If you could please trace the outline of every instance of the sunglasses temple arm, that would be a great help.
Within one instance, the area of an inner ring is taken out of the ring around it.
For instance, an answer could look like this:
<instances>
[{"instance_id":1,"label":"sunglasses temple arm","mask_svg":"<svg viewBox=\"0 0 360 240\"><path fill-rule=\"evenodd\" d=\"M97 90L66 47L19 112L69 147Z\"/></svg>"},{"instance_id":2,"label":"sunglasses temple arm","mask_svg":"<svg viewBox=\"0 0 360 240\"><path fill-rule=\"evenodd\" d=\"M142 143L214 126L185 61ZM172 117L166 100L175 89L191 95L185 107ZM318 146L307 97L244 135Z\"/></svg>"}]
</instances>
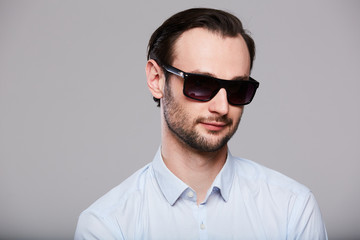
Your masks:
<instances>
[{"instance_id":1,"label":"sunglasses temple arm","mask_svg":"<svg viewBox=\"0 0 360 240\"><path fill-rule=\"evenodd\" d=\"M162 66L166 69L165 70L173 74L181 77L184 78L184 72L182 72L182 71L171 66L166 65Z\"/></svg>"}]
</instances>

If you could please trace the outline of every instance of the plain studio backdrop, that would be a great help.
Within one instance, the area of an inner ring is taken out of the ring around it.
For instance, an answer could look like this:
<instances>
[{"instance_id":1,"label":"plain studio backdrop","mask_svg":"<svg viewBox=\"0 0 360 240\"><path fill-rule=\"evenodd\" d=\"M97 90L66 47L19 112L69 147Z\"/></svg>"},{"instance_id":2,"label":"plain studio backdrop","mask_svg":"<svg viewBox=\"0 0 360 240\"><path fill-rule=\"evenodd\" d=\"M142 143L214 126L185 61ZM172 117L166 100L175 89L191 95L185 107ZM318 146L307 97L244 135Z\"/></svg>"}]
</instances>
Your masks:
<instances>
[{"instance_id":1,"label":"plain studio backdrop","mask_svg":"<svg viewBox=\"0 0 360 240\"><path fill-rule=\"evenodd\" d=\"M93 202L151 160L160 144L160 113L147 88L145 75L146 47L151 34L170 15L190 7L213 7L230 11L239 17L250 31L257 45L257 54L252 75L261 85L252 104L246 107L238 132L230 143L231 152L235 155L253 160L293 178L312 189L320 205L330 239L360 239L360 199L360 78L360 5L358 1L193 1L152 1L0 1L0 239L72 239L79 214Z\"/></svg>"}]
</instances>

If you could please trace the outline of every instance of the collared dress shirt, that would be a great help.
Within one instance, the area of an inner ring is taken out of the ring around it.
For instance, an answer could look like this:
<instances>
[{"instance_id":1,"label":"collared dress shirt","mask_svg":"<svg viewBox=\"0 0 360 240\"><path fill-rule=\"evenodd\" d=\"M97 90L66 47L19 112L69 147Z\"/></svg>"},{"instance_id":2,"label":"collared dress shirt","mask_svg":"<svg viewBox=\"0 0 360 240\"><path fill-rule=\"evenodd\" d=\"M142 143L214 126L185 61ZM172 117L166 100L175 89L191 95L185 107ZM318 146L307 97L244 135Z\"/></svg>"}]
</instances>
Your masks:
<instances>
[{"instance_id":1,"label":"collared dress shirt","mask_svg":"<svg viewBox=\"0 0 360 240\"><path fill-rule=\"evenodd\" d=\"M317 202L309 189L293 180L279 173L248 160L234 157L229 153L222 169L207 192L205 200L198 206L196 192L179 179L167 168L162 159L160 148L155 156L153 161L138 171L98 200L80 215L74 239L154 239L158 240L165 239L247 239L286 239L290 240L297 239L311 240L316 239L327 239L326 231Z\"/></svg>"}]
</instances>

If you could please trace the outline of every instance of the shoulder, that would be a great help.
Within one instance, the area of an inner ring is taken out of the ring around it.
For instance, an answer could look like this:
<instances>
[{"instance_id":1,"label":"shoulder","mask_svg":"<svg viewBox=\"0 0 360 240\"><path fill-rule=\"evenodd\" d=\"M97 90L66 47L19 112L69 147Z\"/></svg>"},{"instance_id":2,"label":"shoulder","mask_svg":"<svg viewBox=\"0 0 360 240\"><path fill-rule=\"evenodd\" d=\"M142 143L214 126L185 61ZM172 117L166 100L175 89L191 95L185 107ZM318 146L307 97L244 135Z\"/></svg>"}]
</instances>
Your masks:
<instances>
[{"instance_id":1,"label":"shoulder","mask_svg":"<svg viewBox=\"0 0 360 240\"><path fill-rule=\"evenodd\" d=\"M239 178L251 185L255 192L260 191L264 187L271 190L276 191L274 190L281 191L288 194L309 196L310 190L309 188L293 179L275 170L271 169L253 161L243 158L233 157L235 168L235 175Z\"/></svg>"},{"instance_id":2,"label":"shoulder","mask_svg":"<svg viewBox=\"0 0 360 240\"><path fill-rule=\"evenodd\" d=\"M275 220L269 222L285 223L286 229L286 234L289 239L327 239L326 231L318 204L313 194L308 187L283 174L247 159L233 157L234 162L235 176L233 184L237 191L234 192L243 194L247 202L252 201L248 206L256 206L255 208L261 217ZM279 227L274 225L274 228Z\"/></svg>"},{"instance_id":3,"label":"shoulder","mask_svg":"<svg viewBox=\"0 0 360 240\"><path fill-rule=\"evenodd\" d=\"M122 235L121 225L119 227L119 217L127 218L130 216L135 216L141 207L142 203L142 195L145 190L147 185L152 183L153 174L152 173L152 167L151 163L136 172L120 184L111 190L96 201L84 211L80 215L78 222L75 236L86 236L86 234L93 236L108 236L108 239L113 239L114 236ZM76 239L82 239L82 237L76 237Z\"/></svg>"},{"instance_id":4,"label":"shoulder","mask_svg":"<svg viewBox=\"0 0 360 240\"><path fill-rule=\"evenodd\" d=\"M149 179L152 178L151 164L147 164L146 166L140 169L133 174L117 186L108 192L96 201L87 209L84 211L91 211L96 212L101 215L105 216L109 214L119 208L128 201L136 202L144 189Z\"/></svg>"}]
</instances>

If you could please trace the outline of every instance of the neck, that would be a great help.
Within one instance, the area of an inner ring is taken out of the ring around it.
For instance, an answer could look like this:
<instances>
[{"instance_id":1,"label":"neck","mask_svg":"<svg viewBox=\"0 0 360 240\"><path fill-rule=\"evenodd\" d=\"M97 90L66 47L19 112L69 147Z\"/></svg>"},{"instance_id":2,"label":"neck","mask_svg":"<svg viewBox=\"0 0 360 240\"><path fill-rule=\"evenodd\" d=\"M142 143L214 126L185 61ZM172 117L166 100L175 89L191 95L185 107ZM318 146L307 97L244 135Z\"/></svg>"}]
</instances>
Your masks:
<instances>
[{"instance_id":1,"label":"neck","mask_svg":"<svg viewBox=\"0 0 360 240\"><path fill-rule=\"evenodd\" d=\"M197 194L197 203L199 204L204 201L208 190L225 163L227 155L227 147L226 145L216 152L201 152L192 148L173 136L171 137L165 137L163 134L162 139L162 147L161 151L164 162L170 171L194 190Z\"/></svg>"}]
</instances>

